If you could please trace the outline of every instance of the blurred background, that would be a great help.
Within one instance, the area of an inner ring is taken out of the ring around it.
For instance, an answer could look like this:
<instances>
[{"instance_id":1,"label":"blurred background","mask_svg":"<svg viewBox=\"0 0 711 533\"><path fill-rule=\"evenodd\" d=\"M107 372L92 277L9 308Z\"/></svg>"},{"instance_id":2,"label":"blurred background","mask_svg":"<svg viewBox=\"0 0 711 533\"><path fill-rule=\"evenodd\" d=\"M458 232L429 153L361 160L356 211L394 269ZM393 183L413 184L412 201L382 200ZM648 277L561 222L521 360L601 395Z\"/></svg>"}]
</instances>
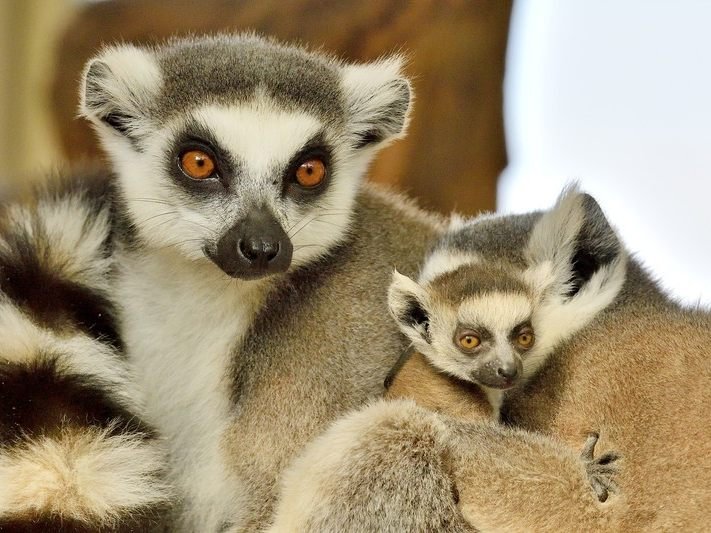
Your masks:
<instances>
[{"instance_id":1,"label":"blurred background","mask_svg":"<svg viewBox=\"0 0 711 533\"><path fill-rule=\"evenodd\" d=\"M409 136L380 154L370 178L410 193L424 206L443 212L524 211L551 206L564 184L574 180L597 197L627 242L674 294L688 303L711 303L711 250L707 229L711 222L711 68L711 2L701 0L381 0L0 0L0 188L17 190L63 166L88 161L101 156L86 122L76 118L78 82L83 63L106 42L125 41L151 43L175 34L251 30L330 49L350 60L369 60L391 51L407 50L417 99Z\"/></svg>"}]
</instances>

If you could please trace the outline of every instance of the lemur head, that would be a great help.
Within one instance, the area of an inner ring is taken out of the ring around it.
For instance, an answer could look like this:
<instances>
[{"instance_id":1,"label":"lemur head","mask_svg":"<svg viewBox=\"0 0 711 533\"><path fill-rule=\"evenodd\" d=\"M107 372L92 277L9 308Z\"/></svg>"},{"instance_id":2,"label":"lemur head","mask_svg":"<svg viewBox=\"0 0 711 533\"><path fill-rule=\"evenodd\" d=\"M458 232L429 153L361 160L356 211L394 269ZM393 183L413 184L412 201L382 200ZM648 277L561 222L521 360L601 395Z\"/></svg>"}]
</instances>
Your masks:
<instances>
[{"instance_id":1,"label":"lemur head","mask_svg":"<svg viewBox=\"0 0 711 533\"><path fill-rule=\"evenodd\" d=\"M441 370L459 378L493 388L508 388L535 374L555 347L586 325L616 298L625 280L627 253L595 200L571 187L563 193L555 206L547 212L504 216L483 216L468 222L457 220L437 244L424 265L418 282L395 272L389 292L390 312L416 348Z\"/></svg>"},{"instance_id":2,"label":"lemur head","mask_svg":"<svg viewBox=\"0 0 711 533\"><path fill-rule=\"evenodd\" d=\"M395 57L361 65L345 64L333 58L247 34L172 41L155 49L124 45L108 48L89 62L84 71L81 111L94 125L118 175L127 210L140 242L153 247L173 247L192 260L210 259L229 276L246 279L257 278L304 264L330 251L346 234L359 182L375 152L405 130L411 98L410 84L401 73L401 58Z\"/></svg>"}]
</instances>

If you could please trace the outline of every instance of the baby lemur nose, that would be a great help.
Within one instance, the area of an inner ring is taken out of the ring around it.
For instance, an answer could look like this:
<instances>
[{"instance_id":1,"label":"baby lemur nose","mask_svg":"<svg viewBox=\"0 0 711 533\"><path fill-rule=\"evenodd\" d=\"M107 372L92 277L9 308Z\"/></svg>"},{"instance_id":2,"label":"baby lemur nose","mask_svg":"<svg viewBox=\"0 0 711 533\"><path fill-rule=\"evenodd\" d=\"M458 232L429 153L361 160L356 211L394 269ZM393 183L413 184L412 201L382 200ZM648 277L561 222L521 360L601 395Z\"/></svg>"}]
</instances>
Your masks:
<instances>
[{"instance_id":1,"label":"baby lemur nose","mask_svg":"<svg viewBox=\"0 0 711 533\"><path fill-rule=\"evenodd\" d=\"M502 365L497 368L497 375L508 380L512 380L516 378L519 372L518 365L514 363L510 364L506 364Z\"/></svg>"}]
</instances>

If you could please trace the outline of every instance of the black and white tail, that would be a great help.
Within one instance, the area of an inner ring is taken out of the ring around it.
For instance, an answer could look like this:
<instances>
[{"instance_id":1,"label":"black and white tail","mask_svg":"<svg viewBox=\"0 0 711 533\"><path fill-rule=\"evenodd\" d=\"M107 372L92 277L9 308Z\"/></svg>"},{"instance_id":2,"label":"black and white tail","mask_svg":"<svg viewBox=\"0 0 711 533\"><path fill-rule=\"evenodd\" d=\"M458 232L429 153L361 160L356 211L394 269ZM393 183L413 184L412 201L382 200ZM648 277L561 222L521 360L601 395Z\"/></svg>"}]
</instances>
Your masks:
<instances>
[{"instance_id":1,"label":"black and white tail","mask_svg":"<svg viewBox=\"0 0 711 533\"><path fill-rule=\"evenodd\" d=\"M109 295L112 261L111 193L107 178L96 177L61 183L36 194L30 201L4 206L0 219L0 531L145 531L157 525L169 508L170 490L163 480L165 460L157 435L142 421L139 395L133 390L122 352Z\"/></svg>"}]
</instances>

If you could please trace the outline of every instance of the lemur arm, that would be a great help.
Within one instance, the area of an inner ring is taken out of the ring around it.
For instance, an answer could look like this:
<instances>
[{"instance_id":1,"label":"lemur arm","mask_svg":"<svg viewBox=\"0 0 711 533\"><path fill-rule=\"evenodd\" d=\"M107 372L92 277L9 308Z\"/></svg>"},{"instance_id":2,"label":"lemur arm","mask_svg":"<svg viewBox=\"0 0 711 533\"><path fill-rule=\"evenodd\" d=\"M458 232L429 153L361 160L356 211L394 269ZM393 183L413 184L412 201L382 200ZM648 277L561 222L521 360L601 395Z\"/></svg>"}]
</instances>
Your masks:
<instances>
[{"instance_id":1,"label":"lemur arm","mask_svg":"<svg viewBox=\"0 0 711 533\"><path fill-rule=\"evenodd\" d=\"M323 435L311 444L286 472L271 532L338 531L456 531L619 531L618 517L623 504L617 495L604 504L600 503L589 482L589 460L553 439L489 422L465 423L425 410L408 400L378 402L337 422ZM612 469L603 478L612 476Z\"/></svg>"},{"instance_id":2,"label":"lemur arm","mask_svg":"<svg viewBox=\"0 0 711 533\"><path fill-rule=\"evenodd\" d=\"M106 194L101 191L101 183L69 182L41 192L28 203L6 206L0 220L0 531L145 531L157 524L159 516L168 509L170 490L162 478L164 455L153 430L140 419L140 401L132 387L114 322L108 287L112 264L110 213Z\"/></svg>"}]
</instances>

